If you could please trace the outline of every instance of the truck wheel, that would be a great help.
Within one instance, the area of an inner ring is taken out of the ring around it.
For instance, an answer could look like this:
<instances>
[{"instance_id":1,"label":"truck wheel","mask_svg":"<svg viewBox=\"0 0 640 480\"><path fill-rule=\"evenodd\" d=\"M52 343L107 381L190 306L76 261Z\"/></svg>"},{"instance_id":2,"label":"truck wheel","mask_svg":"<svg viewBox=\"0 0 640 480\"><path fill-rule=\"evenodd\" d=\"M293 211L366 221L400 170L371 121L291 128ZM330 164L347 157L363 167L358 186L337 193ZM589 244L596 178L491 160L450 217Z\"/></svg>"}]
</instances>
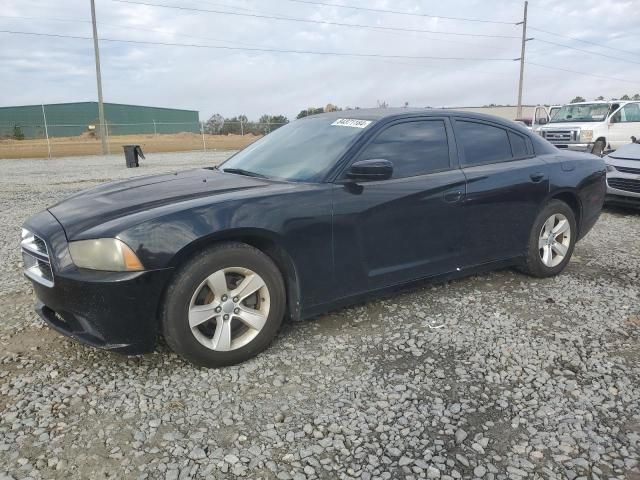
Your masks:
<instances>
[{"instance_id":1,"label":"truck wheel","mask_svg":"<svg viewBox=\"0 0 640 480\"><path fill-rule=\"evenodd\" d=\"M602 156L605 148L606 146L605 142L602 140L597 140L594 145L591 153L599 156Z\"/></svg>"},{"instance_id":2,"label":"truck wheel","mask_svg":"<svg viewBox=\"0 0 640 480\"><path fill-rule=\"evenodd\" d=\"M521 270L530 275L543 278L557 275L562 272L570 260L576 241L577 231L575 215L572 209L565 203L559 200L551 200L539 213L534 223L531 231L525 263Z\"/></svg>"},{"instance_id":3,"label":"truck wheel","mask_svg":"<svg viewBox=\"0 0 640 480\"><path fill-rule=\"evenodd\" d=\"M246 244L232 242L216 245L196 255L180 268L167 291L161 314L163 332L170 348L187 360L199 366L216 367L240 363L254 356L266 348L277 333L285 314L286 298L284 282L278 269L271 259L259 250Z\"/></svg>"}]
</instances>

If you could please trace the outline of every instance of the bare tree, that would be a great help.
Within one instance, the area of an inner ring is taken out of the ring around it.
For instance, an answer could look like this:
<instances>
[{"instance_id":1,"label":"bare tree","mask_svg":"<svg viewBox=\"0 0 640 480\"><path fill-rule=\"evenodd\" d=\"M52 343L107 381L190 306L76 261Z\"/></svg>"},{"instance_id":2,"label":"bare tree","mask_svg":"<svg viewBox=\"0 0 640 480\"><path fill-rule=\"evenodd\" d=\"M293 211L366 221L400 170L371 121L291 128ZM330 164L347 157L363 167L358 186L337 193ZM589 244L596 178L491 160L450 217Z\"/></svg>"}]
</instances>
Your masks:
<instances>
[{"instance_id":1,"label":"bare tree","mask_svg":"<svg viewBox=\"0 0 640 480\"><path fill-rule=\"evenodd\" d=\"M224 125L224 117L220 114L216 113L209 118L205 124L204 127L205 132L209 134L219 134L222 132Z\"/></svg>"}]
</instances>

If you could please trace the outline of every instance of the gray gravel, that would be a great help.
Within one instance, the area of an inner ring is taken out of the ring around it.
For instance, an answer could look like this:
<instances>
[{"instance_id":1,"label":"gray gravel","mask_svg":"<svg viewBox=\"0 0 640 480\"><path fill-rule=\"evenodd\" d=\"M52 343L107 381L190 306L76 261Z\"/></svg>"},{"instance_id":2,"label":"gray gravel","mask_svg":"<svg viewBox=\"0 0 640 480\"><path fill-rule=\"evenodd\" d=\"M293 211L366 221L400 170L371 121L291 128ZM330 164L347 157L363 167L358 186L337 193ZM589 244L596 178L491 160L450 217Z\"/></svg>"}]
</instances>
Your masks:
<instances>
[{"instance_id":1,"label":"gray gravel","mask_svg":"<svg viewBox=\"0 0 640 480\"><path fill-rule=\"evenodd\" d=\"M342 478L517 479L522 478L639 479L640 425L640 212L608 209L590 235L578 245L566 273L554 279L536 280L508 270L434 286L343 310L305 322L285 325L272 347L257 358L239 366L215 370L195 369L162 347L155 354L128 358L86 348L45 328L32 311L32 292L20 273L18 243L20 222L27 216L77 190L105 180L217 163L226 153L151 154L140 169L127 171L120 156L28 161L0 161L0 241L0 478L135 478L166 479L247 477L287 479Z\"/></svg>"}]
</instances>

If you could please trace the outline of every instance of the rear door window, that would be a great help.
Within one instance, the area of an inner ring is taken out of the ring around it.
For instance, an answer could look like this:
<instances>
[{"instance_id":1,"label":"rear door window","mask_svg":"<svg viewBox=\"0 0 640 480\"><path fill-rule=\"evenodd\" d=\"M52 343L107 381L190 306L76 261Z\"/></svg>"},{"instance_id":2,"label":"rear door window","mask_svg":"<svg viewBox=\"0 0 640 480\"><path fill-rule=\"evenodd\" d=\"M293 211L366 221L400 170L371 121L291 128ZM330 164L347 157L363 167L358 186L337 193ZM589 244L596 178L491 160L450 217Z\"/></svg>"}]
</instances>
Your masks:
<instances>
[{"instance_id":1,"label":"rear door window","mask_svg":"<svg viewBox=\"0 0 640 480\"><path fill-rule=\"evenodd\" d=\"M513 156L515 158L522 158L528 156L527 140L523 136L516 133L510 131L508 134Z\"/></svg>"},{"instance_id":2,"label":"rear door window","mask_svg":"<svg viewBox=\"0 0 640 480\"><path fill-rule=\"evenodd\" d=\"M473 165L498 162L509 160L513 158L509 136L505 129L491 125L471 121L457 120L455 123L455 127L457 143L462 146L464 154L463 165Z\"/></svg>"}]
</instances>

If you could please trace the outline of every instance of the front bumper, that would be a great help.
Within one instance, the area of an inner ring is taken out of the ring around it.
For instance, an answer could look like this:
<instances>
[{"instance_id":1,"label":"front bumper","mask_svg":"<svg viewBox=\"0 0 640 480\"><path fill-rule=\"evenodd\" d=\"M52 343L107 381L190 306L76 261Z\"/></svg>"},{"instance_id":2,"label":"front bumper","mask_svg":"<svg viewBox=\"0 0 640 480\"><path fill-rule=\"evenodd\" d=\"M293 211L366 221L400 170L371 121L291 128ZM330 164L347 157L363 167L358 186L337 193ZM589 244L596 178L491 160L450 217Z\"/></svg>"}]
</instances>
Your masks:
<instances>
[{"instance_id":1,"label":"front bumper","mask_svg":"<svg viewBox=\"0 0 640 480\"><path fill-rule=\"evenodd\" d=\"M48 285L26 276L32 282L37 299L36 311L50 327L63 334L91 346L127 354L147 353L154 350L159 328L157 315L163 292L171 274L171 269L136 272L104 272L79 269L71 262L64 230L50 212L42 212L29 219L24 227L35 233L47 243L53 275L53 284Z\"/></svg>"},{"instance_id":2,"label":"front bumper","mask_svg":"<svg viewBox=\"0 0 640 480\"><path fill-rule=\"evenodd\" d=\"M607 197L610 203L620 203L624 202L629 204L640 203L640 173L640 169L636 169L632 167L627 167L623 164L619 165L614 163L608 165L607 180ZM630 170L633 168L633 172L620 171L616 168L622 169L626 168Z\"/></svg>"},{"instance_id":3,"label":"front bumper","mask_svg":"<svg viewBox=\"0 0 640 480\"><path fill-rule=\"evenodd\" d=\"M605 202L610 205L640 207L640 176L613 171L607 174L607 192Z\"/></svg>"},{"instance_id":4,"label":"front bumper","mask_svg":"<svg viewBox=\"0 0 640 480\"><path fill-rule=\"evenodd\" d=\"M629 207L640 208L640 197L632 197L619 195L615 194L607 193L605 200L605 205L610 205L624 207Z\"/></svg>"},{"instance_id":5,"label":"front bumper","mask_svg":"<svg viewBox=\"0 0 640 480\"><path fill-rule=\"evenodd\" d=\"M36 311L50 327L63 334L91 346L127 354L135 354L146 353L154 350L159 329L157 315L163 289L170 273L167 269L162 271L116 274L109 272L77 272L74 276L58 273L54 287L48 287L36 282L32 282L37 298Z\"/></svg>"}]
</instances>

